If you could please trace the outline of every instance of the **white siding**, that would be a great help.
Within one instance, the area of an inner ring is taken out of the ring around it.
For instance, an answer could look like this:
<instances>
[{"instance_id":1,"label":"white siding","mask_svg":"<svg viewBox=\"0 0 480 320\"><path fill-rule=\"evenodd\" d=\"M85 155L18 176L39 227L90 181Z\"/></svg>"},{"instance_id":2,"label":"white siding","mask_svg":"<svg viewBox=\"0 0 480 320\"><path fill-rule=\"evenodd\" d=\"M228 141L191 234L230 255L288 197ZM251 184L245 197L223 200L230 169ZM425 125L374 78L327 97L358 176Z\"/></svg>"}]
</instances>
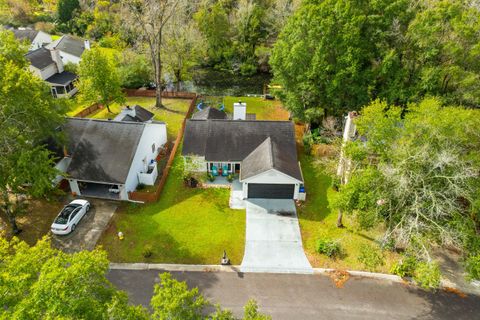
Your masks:
<instances>
[{"instance_id":1,"label":"white siding","mask_svg":"<svg viewBox=\"0 0 480 320\"><path fill-rule=\"evenodd\" d=\"M60 51L60 55L63 63L64 65L70 62L75 64L79 64L80 60L81 60L80 57L76 57L76 56L70 54L63 51Z\"/></svg>"},{"instance_id":2,"label":"white siding","mask_svg":"<svg viewBox=\"0 0 480 320\"><path fill-rule=\"evenodd\" d=\"M52 39L50 35L42 31L39 31L37 35L33 41L32 42L30 49L32 51L40 48L45 44L50 44L52 41Z\"/></svg>"},{"instance_id":3,"label":"white siding","mask_svg":"<svg viewBox=\"0 0 480 320\"><path fill-rule=\"evenodd\" d=\"M250 178L241 181L243 185L244 198L248 197L248 183L267 184L295 184L294 199L298 199L299 189L301 182L294 178L280 172L274 169L270 169L270 170Z\"/></svg>"},{"instance_id":4,"label":"white siding","mask_svg":"<svg viewBox=\"0 0 480 320\"><path fill-rule=\"evenodd\" d=\"M56 64L52 63L52 64L41 70L30 65L29 68L32 73L41 79L44 80L48 79L48 78L57 73L57 69Z\"/></svg>"},{"instance_id":5,"label":"white siding","mask_svg":"<svg viewBox=\"0 0 480 320\"><path fill-rule=\"evenodd\" d=\"M155 123L145 123L145 127L137 148L134 158L132 162L125 186L126 192L130 192L135 190L139 182L138 179L138 173L144 171L149 162L157 157L159 149L162 146L167 142L167 133L165 124ZM152 145L155 144L155 149L152 153Z\"/></svg>"}]
</instances>

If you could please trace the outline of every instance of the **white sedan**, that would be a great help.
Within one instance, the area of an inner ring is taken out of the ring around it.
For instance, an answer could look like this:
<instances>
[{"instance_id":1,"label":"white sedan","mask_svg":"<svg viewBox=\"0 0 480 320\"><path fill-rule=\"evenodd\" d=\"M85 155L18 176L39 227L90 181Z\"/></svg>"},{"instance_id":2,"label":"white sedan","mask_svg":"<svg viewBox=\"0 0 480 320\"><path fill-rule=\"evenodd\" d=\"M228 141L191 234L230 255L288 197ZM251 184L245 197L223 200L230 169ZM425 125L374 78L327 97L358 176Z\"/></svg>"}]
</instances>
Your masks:
<instances>
[{"instance_id":1,"label":"white sedan","mask_svg":"<svg viewBox=\"0 0 480 320\"><path fill-rule=\"evenodd\" d=\"M56 218L51 226L52 233L59 235L65 235L70 233L74 231L78 223L89 210L90 208L90 203L86 200L77 199L65 206Z\"/></svg>"}]
</instances>

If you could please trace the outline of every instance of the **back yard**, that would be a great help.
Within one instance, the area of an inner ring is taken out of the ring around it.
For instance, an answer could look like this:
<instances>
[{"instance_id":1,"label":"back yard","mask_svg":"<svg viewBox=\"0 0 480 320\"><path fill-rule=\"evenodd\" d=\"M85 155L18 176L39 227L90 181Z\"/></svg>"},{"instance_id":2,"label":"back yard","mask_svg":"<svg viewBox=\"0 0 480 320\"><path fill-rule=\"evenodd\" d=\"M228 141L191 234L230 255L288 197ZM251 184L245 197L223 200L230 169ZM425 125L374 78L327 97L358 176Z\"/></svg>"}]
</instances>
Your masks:
<instances>
[{"instance_id":1,"label":"back yard","mask_svg":"<svg viewBox=\"0 0 480 320\"><path fill-rule=\"evenodd\" d=\"M182 122L188 110L190 104L190 100L184 99L163 99L163 102L167 109L159 109L155 108L155 97L127 97L124 105L120 105L116 102L110 106L111 113L108 112L106 108L97 111L89 116L90 118L104 119L113 118L118 115L124 106L128 105L132 106L137 104L150 111L155 114L154 119L159 121L163 121L167 123L167 128L169 139L174 140L180 130ZM79 104L74 101L72 109L67 115L72 116L84 109L86 106Z\"/></svg>"}]
</instances>

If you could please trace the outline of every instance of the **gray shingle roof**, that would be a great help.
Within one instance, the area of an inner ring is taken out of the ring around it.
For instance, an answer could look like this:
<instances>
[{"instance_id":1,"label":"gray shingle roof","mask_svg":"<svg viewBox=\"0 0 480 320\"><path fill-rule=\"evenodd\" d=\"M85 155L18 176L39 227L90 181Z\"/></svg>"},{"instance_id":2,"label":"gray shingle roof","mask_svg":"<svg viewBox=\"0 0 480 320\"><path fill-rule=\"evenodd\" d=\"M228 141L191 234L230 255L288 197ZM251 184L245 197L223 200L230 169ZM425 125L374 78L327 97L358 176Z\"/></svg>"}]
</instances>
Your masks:
<instances>
[{"instance_id":1,"label":"gray shingle roof","mask_svg":"<svg viewBox=\"0 0 480 320\"><path fill-rule=\"evenodd\" d=\"M67 171L69 177L79 180L103 183L121 184L125 183L135 154L141 137L144 130L145 124L136 122L121 122L104 120L77 118L68 118L65 126L65 130L69 139L68 147L68 151L72 159Z\"/></svg>"},{"instance_id":2,"label":"gray shingle roof","mask_svg":"<svg viewBox=\"0 0 480 320\"><path fill-rule=\"evenodd\" d=\"M54 63L51 54L49 50L42 47L42 48L37 49L26 54L25 56L30 62L30 64L36 68L41 70Z\"/></svg>"},{"instance_id":3,"label":"gray shingle roof","mask_svg":"<svg viewBox=\"0 0 480 320\"><path fill-rule=\"evenodd\" d=\"M58 41L58 42L54 43L53 48L59 49L59 50L73 55L80 58L85 48L84 40L67 35L63 35Z\"/></svg>"},{"instance_id":4,"label":"gray shingle roof","mask_svg":"<svg viewBox=\"0 0 480 320\"><path fill-rule=\"evenodd\" d=\"M152 119L154 116L154 114L148 110L138 105L136 105L134 106L135 114L135 118L137 118L142 122L148 121Z\"/></svg>"},{"instance_id":5,"label":"gray shingle roof","mask_svg":"<svg viewBox=\"0 0 480 320\"><path fill-rule=\"evenodd\" d=\"M51 83L52 84L64 85L67 85L73 81L77 78L77 75L71 72L67 71L63 71L62 73L57 73L53 75L44 81Z\"/></svg>"},{"instance_id":6,"label":"gray shingle roof","mask_svg":"<svg viewBox=\"0 0 480 320\"><path fill-rule=\"evenodd\" d=\"M183 155L193 155L204 156L207 161L240 161L249 160L247 164L247 172L241 174L250 175L251 171L256 173L258 168L273 168L299 180L303 180L298 163L296 147L294 124L288 121L254 121L242 120L238 121L226 120L196 120L192 119L187 121L182 152ZM265 152L269 150L267 145L271 146L270 150L273 164L269 164L269 159ZM261 166L256 164L260 161L266 161ZM242 171L245 169L242 162ZM261 148L254 152L259 146ZM248 169L249 165L252 169Z\"/></svg>"},{"instance_id":7,"label":"gray shingle roof","mask_svg":"<svg viewBox=\"0 0 480 320\"><path fill-rule=\"evenodd\" d=\"M211 119L218 119L222 120L223 119L227 119L227 114L224 112L212 107L207 107L193 114L192 119L204 120Z\"/></svg>"},{"instance_id":8,"label":"gray shingle roof","mask_svg":"<svg viewBox=\"0 0 480 320\"><path fill-rule=\"evenodd\" d=\"M39 32L39 31L27 29L23 30L15 29L10 30L13 32L16 39L21 40L29 40L30 43L33 42L33 41Z\"/></svg>"}]
</instances>

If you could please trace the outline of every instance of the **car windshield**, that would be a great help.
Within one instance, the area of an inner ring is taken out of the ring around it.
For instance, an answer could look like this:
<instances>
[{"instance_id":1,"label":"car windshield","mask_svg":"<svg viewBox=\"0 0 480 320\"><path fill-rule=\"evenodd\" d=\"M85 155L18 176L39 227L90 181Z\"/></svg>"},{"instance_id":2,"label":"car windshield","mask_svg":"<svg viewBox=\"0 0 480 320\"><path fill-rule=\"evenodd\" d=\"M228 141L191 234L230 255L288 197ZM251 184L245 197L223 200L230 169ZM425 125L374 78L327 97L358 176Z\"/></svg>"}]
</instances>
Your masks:
<instances>
[{"instance_id":1,"label":"car windshield","mask_svg":"<svg viewBox=\"0 0 480 320\"><path fill-rule=\"evenodd\" d=\"M61 212L57 217L54 223L57 224L67 224L68 222L69 217L71 214L73 212L82 205L76 204L70 204L66 206L65 206Z\"/></svg>"}]
</instances>

